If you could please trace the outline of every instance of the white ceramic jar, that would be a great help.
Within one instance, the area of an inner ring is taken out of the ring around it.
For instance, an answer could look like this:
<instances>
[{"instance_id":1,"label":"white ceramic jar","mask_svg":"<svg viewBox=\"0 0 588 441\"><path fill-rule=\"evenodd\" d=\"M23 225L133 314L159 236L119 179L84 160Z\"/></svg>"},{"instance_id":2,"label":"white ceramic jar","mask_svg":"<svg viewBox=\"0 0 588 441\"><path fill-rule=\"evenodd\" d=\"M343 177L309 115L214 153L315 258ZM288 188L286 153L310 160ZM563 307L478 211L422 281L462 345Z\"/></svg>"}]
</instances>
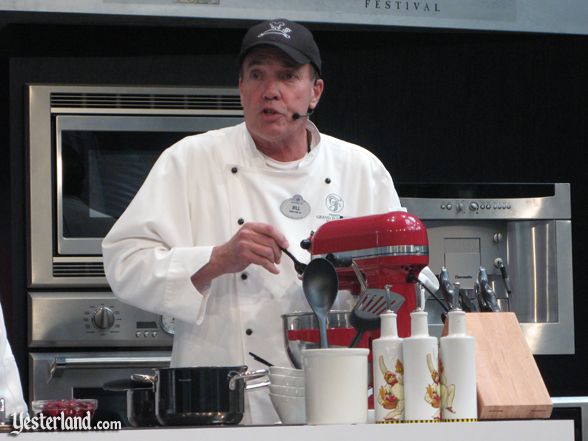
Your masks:
<instances>
[{"instance_id":1,"label":"white ceramic jar","mask_svg":"<svg viewBox=\"0 0 588 441\"><path fill-rule=\"evenodd\" d=\"M438 358L438 339L429 335L428 328L427 313L421 310L417 310L411 313L411 336L404 339L403 346L404 372L405 421L439 421L441 401L439 387Z\"/></svg>"},{"instance_id":2,"label":"white ceramic jar","mask_svg":"<svg viewBox=\"0 0 588 441\"><path fill-rule=\"evenodd\" d=\"M440 338L439 368L440 372L440 384L442 407L442 419L447 421L456 420L477 420L477 412L476 375L475 350L475 338L466 334L465 312L460 310L453 310L448 313L448 335Z\"/></svg>"},{"instance_id":3,"label":"white ceramic jar","mask_svg":"<svg viewBox=\"0 0 588 441\"><path fill-rule=\"evenodd\" d=\"M397 327L397 315L390 310L380 315L381 323L380 338L373 340L372 345L375 419L377 423L400 421L404 420L404 379L403 352L402 347L403 339L398 336Z\"/></svg>"}]
</instances>

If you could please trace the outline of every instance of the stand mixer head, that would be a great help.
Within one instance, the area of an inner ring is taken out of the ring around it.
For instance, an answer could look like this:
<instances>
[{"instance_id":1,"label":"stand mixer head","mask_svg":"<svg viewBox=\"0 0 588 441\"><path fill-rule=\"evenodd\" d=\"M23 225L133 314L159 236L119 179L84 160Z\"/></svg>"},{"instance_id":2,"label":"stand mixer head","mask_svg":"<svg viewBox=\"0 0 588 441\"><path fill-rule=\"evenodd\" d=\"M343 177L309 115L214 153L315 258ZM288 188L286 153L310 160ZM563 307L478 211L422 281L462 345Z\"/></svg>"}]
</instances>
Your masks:
<instances>
[{"instance_id":1,"label":"stand mixer head","mask_svg":"<svg viewBox=\"0 0 588 441\"><path fill-rule=\"evenodd\" d=\"M416 308L416 293L415 286L418 275L423 268L428 265L428 236L424 225L416 216L400 211L381 214L336 220L325 223L308 239L301 244L310 251L313 258L322 257L331 261L335 266L339 280L339 289L349 290L356 295L360 293L360 283L351 265L352 261L356 263L365 279L368 288L385 289L385 285L392 285L392 290L404 297L405 301L398 312L398 330L401 337L409 336L410 332L410 313Z\"/></svg>"}]
</instances>

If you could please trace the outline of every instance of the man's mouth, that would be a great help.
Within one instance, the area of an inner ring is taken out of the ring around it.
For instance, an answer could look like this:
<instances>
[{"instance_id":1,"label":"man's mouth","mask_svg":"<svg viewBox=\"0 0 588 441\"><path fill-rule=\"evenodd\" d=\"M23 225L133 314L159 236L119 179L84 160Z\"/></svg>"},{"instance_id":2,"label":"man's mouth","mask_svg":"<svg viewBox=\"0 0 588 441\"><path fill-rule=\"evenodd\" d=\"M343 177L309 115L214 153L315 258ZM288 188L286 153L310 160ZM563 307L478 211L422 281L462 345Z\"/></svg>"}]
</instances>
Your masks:
<instances>
[{"instance_id":1,"label":"man's mouth","mask_svg":"<svg viewBox=\"0 0 588 441\"><path fill-rule=\"evenodd\" d=\"M263 109L263 113L269 115L279 114L280 113L272 109Z\"/></svg>"}]
</instances>

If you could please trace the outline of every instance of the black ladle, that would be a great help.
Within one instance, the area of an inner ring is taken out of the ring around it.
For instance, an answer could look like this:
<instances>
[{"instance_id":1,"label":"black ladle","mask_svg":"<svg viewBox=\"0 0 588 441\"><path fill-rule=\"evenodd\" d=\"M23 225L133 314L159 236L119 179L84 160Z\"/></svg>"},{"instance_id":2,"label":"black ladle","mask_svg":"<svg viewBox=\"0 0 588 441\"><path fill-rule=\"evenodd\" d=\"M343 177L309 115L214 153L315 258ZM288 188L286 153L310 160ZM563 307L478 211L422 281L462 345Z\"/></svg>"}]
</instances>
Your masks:
<instances>
[{"instance_id":1,"label":"black ladle","mask_svg":"<svg viewBox=\"0 0 588 441\"><path fill-rule=\"evenodd\" d=\"M303 290L307 300L317 318L318 322L321 348L328 348L327 329L327 317L337 295L338 289L338 278L335 268L331 262L323 258L315 258L305 267L303 278Z\"/></svg>"},{"instance_id":2,"label":"black ladle","mask_svg":"<svg viewBox=\"0 0 588 441\"><path fill-rule=\"evenodd\" d=\"M283 248L279 248L289 257L291 258L294 263L294 267L296 271L299 275L302 275L306 269L307 268L307 264L305 264L297 260L292 253L290 253L287 249Z\"/></svg>"}]
</instances>

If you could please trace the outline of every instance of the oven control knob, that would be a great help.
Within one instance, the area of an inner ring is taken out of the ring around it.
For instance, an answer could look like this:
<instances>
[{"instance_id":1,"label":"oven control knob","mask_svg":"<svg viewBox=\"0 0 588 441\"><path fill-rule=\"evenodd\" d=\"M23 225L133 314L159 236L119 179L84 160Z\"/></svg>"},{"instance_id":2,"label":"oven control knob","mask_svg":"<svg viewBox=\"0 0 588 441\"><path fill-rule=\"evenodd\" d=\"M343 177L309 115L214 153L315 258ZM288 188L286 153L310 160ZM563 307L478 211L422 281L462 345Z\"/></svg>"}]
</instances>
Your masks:
<instances>
[{"instance_id":1,"label":"oven control knob","mask_svg":"<svg viewBox=\"0 0 588 441\"><path fill-rule=\"evenodd\" d=\"M114 312L109 308L104 306L100 306L96 311L93 318L93 321L96 326L101 329L107 329L111 328L114 324L115 319L114 316Z\"/></svg>"},{"instance_id":2,"label":"oven control knob","mask_svg":"<svg viewBox=\"0 0 588 441\"><path fill-rule=\"evenodd\" d=\"M476 202L474 201L469 204L469 210L473 212L476 212L478 210L479 206L480 205Z\"/></svg>"}]
</instances>

